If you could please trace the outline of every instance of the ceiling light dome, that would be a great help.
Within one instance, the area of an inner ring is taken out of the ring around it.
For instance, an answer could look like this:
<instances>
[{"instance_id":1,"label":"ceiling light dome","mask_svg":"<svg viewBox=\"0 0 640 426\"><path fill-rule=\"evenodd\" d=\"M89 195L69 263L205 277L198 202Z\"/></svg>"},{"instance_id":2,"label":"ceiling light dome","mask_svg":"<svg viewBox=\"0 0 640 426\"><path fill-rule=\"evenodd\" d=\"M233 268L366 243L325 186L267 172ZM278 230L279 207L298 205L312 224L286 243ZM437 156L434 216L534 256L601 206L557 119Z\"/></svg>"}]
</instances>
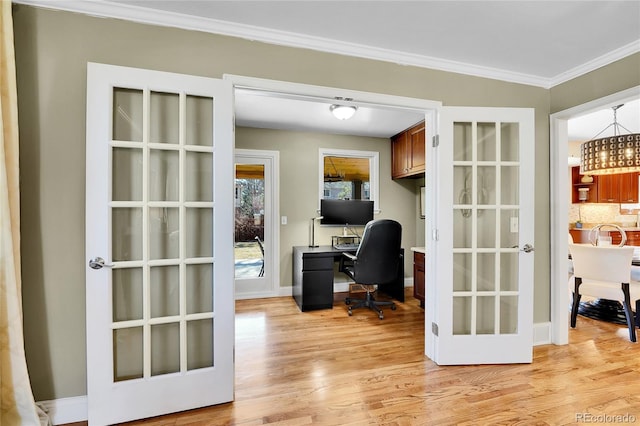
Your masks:
<instances>
[{"instance_id":1,"label":"ceiling light dome","mask_svg":"<svg viewBox=\"0 0 640 426\"><path fill-rule=\"evenodd\" d=\"M330 106L330 110L337 119L344 120L350 119L355 113L357 109L357 106L342 105L338 104L334 104ZM344 100L349 101L352 99L346 98L335 98L338 100Z\"/></svg>"}]
</instances>

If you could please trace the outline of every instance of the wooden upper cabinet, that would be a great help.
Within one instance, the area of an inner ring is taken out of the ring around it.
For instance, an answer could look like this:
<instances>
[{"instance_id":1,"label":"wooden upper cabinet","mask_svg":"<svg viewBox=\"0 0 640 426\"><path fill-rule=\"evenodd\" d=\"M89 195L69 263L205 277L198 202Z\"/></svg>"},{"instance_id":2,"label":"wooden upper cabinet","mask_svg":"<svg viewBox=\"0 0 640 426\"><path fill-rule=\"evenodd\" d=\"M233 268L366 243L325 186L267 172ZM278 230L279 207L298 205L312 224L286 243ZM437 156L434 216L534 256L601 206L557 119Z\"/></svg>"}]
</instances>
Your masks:
<instances>
[{"instance_id":1,"label":"wooden upper cabinet","mask_svg":"<svg viewBox=\"0 0 640 426\"><path fill-rule=\"evenodd\" d=\"M597 180L598 196L598 202L603 203L619 203L618 175L600 175Z\"/></svg>"},{"instance_id":2,"label":"wooden upper cabinet","mask_svg":"<svg viewBox=\"0 0 640 426\"><path fill-rule=\"evenodd\" d=\"M629 173L598 176L597 184L598 188L598 202L603 203L638 203L638 172Z\"/></svg>"},{"instance_id":3,"label":"wooden upper cabinet","mask_svg":"<svg viewBox=\"0 0 640 426\"><path fill-rule=\"evenodd\" d=\"M620 174L593 176L594 180L590 183L585 183L581 181L582 175L579 174L579 167L572 167L572 202L575 203L585 202L590 203L618 203L633 204L639 202L639 186L638 179L639 173L635 172ZM583 190L588 187L587 200L579 200L579 194L581 187Z\"/></svg>"},{"instance_id":4,"label":"wooden upper cabinet","mask_svg":"<svg viewBox=\"0 0 640 426\"><path fill-rule=\"evenodd\" d=\"M621 203L638 203L639 200L638 195L639 186L638 179L638 172L632 173L627 173L619 175L619 195Z\"/></svg>"},{"instance_id":5,"label":"wooden upper cabinet","mask_svg":"<svg viewBox=\"0 0 640 426\"><path fill-rule=\"evenodd\" d=\"M396 135L391 138L392 154L392 179L411 177L417 178L424 176L425 168L425 123L422 122Z\"/></svg>"}]
</instances>

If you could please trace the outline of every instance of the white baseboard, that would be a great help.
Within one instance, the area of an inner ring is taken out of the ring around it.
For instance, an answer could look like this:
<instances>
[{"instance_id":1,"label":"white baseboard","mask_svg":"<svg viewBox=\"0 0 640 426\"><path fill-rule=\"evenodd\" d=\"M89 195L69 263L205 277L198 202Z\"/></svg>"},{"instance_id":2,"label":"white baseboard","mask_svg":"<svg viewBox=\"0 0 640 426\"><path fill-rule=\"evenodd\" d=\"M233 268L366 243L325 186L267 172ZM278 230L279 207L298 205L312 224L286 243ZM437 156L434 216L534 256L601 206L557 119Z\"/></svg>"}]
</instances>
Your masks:
<instances>
[{"instance_id":1,"label":"white baseboard","mask_svg":"<svg viewBox=\"0 0 640 426\"><path fill-rule=\"evenodd\" d=\"M88 401L87 396L80 396L76 397L62 398L54 400L40 401L37 403L47 414L50 420L53 425L59 425L69 423L84 421L88 421Z\"/></svg>"},{"instance_id":2,"label":"white baseboard","mask_svg":"<svg viewBox=\"0 0 640 426\"><path fill-rule=\"evenodd\" d=\"M533 323L533 344L534 346L550 344L552 343L551 334L551 322L547 322L543 323Z\"/></svg>"}]
</instances>

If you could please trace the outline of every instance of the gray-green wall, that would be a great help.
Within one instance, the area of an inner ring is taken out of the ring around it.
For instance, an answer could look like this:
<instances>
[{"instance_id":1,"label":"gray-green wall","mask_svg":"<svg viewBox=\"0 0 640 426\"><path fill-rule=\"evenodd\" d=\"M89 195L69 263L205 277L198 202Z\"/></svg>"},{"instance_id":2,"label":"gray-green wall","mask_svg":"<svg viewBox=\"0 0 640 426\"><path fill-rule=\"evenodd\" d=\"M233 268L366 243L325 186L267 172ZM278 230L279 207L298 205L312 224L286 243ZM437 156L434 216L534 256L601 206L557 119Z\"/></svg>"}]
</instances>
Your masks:
<instances>
[{"instance_id":1,"label":"gray-green wall","mask_svg":"<svg viewBox=\"0 0 640 426\"><path fill-rule=\"evenodd\" d=\"M18 84L20 137L23 283L26 352L29 370L36 401L86 395L85 320L85 106L87 61L220 78L225 73L442 101L445 105L519 107L535 108L536 132L535 239L536 255L535 259L534 322L549 322L550 311L549 212L549 136L548 121L552 91L540 88L421 68L273 45L199 32L152 26L18 5L14 5L14 23ZM387 182L381 191L383 214L403 214L388 199L406 203L418 182ZM300 223L282 230L281 272L288 273L287 246L296 242L305 243L307 228ZM287 197L295 188L286 159L294 154L287 149L282 149L281 188L283 215L288 207ZM381 168L389 172L388 153L381 160ZM254 130L240 129L239 134L250 134ZM421 223L416 219L412 228L419 230ZM597 79L608 77L605 69Z\"/></svg>"}]
</instances>

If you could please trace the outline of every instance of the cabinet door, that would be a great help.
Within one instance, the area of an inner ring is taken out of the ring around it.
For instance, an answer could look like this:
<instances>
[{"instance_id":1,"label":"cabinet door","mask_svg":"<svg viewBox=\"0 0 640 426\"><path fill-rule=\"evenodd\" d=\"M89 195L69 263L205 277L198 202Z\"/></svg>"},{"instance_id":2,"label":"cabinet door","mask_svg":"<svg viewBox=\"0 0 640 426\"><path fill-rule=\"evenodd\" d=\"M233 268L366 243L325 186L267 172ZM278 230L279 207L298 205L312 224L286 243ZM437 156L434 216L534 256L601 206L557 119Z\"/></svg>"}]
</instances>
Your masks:
<instances>
[{"instance_id":1,"label":"cabinet door","mask_svg":"<svg viewBox=\"0 0 640 426\"><path fill-rule=\"evenodd\" d=\"M598 202L603 203L615 203L620 202L619 192L619 188L618 186L619 182L618 175L602 175L598 177L597 183L598 193Z\"/></svg>"},{"instance_id":2,"label":"cabinet door","mask_svg":"<svg viewBox=\"0 0 640 426\"><path fill-rule=\"evenodd\" d=\"M425 126L423 122L421 124L412 128L408 132L408 145L410 153L408 160L408 170L410 174L423 173L425 170Z\"/></svg>"},{"instance_id":3,"label":"cabinet door","mask_svg":"<svg viewBox=\"0 0 640 426\"><path fill-rule=\"evenodd\" d=\"M414 297L420 301L420 306L424 308L425 294L425 261L424 254L415 252L414 255Z\"/></svg>"},{"instance_id":4,"label":"cabinet door","mask_svg":"<svg viewBox=\"0 0 640 426\"><path fill-rule=\"evenodd\" d=\"M392 178L396 179L397 178L406 176L408 170L407 161L409 154L407 132L403 132L391 138L392 150Z\"/></svg>"},{"instance_id":5,"label":"cabinet door","mask_svg":"<svg viewBox=\"0 0 640 426\"><path fill-rule=\"evenodd\" d=\"M619 183L619 199L621 203L638 203L638 172L633 173L627 173L618 175Z\"/></svg>"}]
</instances>

